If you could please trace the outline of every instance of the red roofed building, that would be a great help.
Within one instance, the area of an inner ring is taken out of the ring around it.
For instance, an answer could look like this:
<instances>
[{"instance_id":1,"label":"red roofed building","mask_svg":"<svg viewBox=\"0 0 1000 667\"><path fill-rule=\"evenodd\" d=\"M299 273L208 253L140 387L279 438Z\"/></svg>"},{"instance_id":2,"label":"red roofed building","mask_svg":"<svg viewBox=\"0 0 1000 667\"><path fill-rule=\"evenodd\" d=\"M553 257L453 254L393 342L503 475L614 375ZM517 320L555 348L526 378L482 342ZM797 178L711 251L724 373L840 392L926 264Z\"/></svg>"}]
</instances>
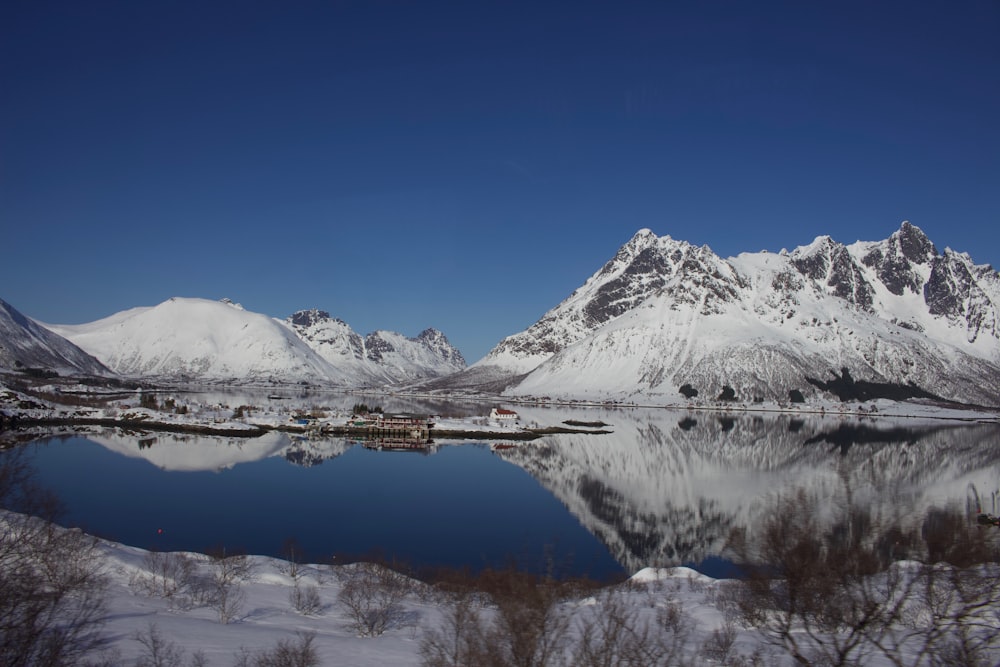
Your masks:
<instances>
[{"instance_id":1,"label":"red roofed building","mask_svg":"<svg viewBox=\"0 0 1000 667\"><path fill-rule=\"evenodd\" d=\"M513 411L501 408L493 407L490 414L490 419L502 421L516 421L518 418L518 414Z\"/></svg>"}]
</instances>

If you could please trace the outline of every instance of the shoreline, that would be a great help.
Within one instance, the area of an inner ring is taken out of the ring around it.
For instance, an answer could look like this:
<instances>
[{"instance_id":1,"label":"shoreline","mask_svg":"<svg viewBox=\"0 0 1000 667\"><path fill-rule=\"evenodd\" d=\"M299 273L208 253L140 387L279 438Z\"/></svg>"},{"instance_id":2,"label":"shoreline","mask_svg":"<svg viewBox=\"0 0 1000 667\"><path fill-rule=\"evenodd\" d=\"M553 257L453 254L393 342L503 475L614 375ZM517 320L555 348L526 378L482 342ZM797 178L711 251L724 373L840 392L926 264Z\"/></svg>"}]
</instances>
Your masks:
<instances>
[{"instance_id":1,"label":"shoreline","mask_svg":"<svg viewBox=\"0 0 1000 667\"><path fill-rule=\"evenodd\" d=\"M194 423L181 423L134 419L122 419L79 417L9 417L0 415L0 433L40 427L91 426L137 431L170 432L229 437L252 438L274 431L303 435L310 435L309 428L298 425L275 425L247 424L242 427L225 427ZM553 426L544 428L499 431L468 429L429 429L427 438L530 441L547 435L568 433L598 435L613 433L608 430ZM373 439L369 429L331 426L315 432L317 438L343 438L363 440ZM228 424L241 424L235 421Z\"/></svg>"},{"instance_id":2,"label":"shoreline","mask_svg":"<svg viewBox=\"0 0 1000 667\"><path fill-rule=\"evenodd\" d=\"M58 400L59 390L24 393L0 385L0 433L36 428L81 427L117 428L125 430L184 433L239 438L255 438L272 431L319 438L371 439L375 436L368 427L356 427L332 421L324 416L304 423L280 420L277 413L267 413L265 418L247 419L240 415L198 416L152 408L125 406L125 412L100 403L103 392L67 392L64 396L73 398L65 403ZM420 392L391 392L367 390L336 393L423 400L505 404L545 409L610 410L664 410L688 414L715 414L733 417L769 414L794 419L822 418L872 422L920 420L956 424L1000 424L1000 408L922 401L894 401L886 399L856 403L793 404L765 403L701 403L669 404L520 397L484 396L442 396ZM530 441L549 435L568 434L600 435L610 433L603 423L575 420L544 426L518 426L494 428L461 422L431 428L416 439ZM148 388L149 393L197 391L198 387ZM126 392L112 392L116 399L123 398Z\"/></svg>"}]
</instances>

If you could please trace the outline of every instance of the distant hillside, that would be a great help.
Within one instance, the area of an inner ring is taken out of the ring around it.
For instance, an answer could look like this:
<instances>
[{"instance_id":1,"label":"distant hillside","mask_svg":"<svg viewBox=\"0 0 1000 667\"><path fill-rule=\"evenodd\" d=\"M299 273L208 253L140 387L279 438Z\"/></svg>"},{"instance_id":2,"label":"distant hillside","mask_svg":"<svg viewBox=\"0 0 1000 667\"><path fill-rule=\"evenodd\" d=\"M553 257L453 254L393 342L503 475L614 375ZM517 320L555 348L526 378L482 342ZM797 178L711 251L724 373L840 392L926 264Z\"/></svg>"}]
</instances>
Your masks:
<instances>
[{"instance_id":1,"label":"distant hillside","mask_svg":"<svg viewBox=\"0 0 1000 667\"><path fill-rule=\"evenodd\" d=\"M286 324L319 355L347 375L354 386L391 384L441 376L462 370L467 365L461 354L440 331L432 328L426 329L413 339L391 331L376 331L362 337L343 321L324 311L314 309L297 312L286 320Z\"/></svg>"},{"instance_id":2,"label":"distant hillside","mask_svg":"<svg viewBox=\"0 0 1000 667\"><path fill-rule=\"evenodd\" d=\"M248 311L230 301L175 297L153 307L134 308L91 323L76 325L46 325L54 333L64 336L105 363L108 367L125 376L189 381L200 380L239 383L310 383L343 388L376 386L436 377L460 370L466 366L461 354L438 330L427 329L414 339L389 331L378 331L361 338L346 323L320 310L299 311L284 321Z\"/></svg>"},{"instance_id":3,"label":"distant hillside","mask_svg":"<svg viewBox=\"0 0 1000 667\"><path fill-rule=\"evenodd\" d=\"M46 325L92 354L120 374L135 377L270 383L306 381L341 386L346 384L344 374L321 358L289 329L268 316L250 312L231 302L176 297L152 307L133 308L94 322L78 325Z\"/></svg>"},{"instance_id":4,"label":"distant hillside","mask_svg":"<svg viewBox=\"0 0 1000 667\"><path fill-rule=\"evenodd\" d=\"M63 375L83 375L102 376L112 374L101 362L61 336L54 333L25 316L5 301L0 300L0 369L24 372L53 372Z\"/></svg>"}]
</instances>

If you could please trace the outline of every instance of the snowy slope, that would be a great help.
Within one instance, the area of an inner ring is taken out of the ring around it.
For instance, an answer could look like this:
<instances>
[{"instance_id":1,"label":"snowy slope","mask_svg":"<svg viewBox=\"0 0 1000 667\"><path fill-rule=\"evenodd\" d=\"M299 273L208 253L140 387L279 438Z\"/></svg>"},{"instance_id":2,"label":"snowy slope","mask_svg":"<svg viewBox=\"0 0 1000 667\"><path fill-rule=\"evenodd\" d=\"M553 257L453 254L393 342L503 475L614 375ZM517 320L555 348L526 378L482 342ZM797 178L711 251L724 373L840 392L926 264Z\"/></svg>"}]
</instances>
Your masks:
<instances>
[{"instance_id":1,"label":"snowy slope","mask_svg":"<svg viewBox=\"0 0 1000 667\"><path fill-rule=\"evenodd\" d=\"M69 341L39 325L2 300L0 300L0 369L13 370L28 368L44 369L72 375L110 375L110 371L96 359Z\"/></svg>"},{"instance_id":2,"label":"snowy slope","mask_svg":"<svg viewBox=\"0 0 1000 667\"><path fill-rule=\"evenodd\" d=\"M344 375L316 353L290 330L268 316L250 312L231 302L174 297L156 306L134 308L91 323L76 325L46 325L92 354L118 373L133 376L185 379L261 382L298 382L303 380L344 385Z\"/></svg>"},{"instance_id":3,"label":"snowy slope","mask_svg":"<svg viewBox=\"0 0 1000 667\"><path fill-rule=\"evenodd\" d=\"M854 379L917 386L933 394L953 400L994 405L1000 403L1000 277L990 266L976 266L968 255L946 250L940 254L922 231L906 222L888 240L844 246L825 236L791 252L742 254L724 261L710 250L641 229L601 270L529 329L504 339L487 356L453 379L454 386L503 385L510 395L554 396L602 400L640 397L676 403L681 385L692 385L702 399L714 399L730 386L739 400L787 400L792 389L809 396L821 392L808 378L827 382L847 368Z\"/></svg>"},{"instance_id":4,"label":"snowy slope","mask_svg":"<svg viewBox=\"0 0 1000 667\"><path fill-rule=\"evenodd\" d=\"M324 311L313 309L294 313L285 322L296 334L322 357L343 372L354 386L389 384L441 376L463 370L465 361L460 352L450 344L444 334L434 329L427 329L413 339L398 333L379 330L362 337L343 321Z\"/></svg>"}]
</instances>

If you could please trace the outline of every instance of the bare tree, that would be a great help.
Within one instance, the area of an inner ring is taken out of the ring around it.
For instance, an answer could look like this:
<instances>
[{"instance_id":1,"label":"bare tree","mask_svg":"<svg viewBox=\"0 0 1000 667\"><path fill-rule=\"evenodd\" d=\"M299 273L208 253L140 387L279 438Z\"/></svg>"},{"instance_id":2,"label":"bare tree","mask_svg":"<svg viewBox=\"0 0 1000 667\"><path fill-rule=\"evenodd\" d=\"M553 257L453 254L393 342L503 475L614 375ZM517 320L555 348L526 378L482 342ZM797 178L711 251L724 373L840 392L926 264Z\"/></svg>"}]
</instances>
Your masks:
<instances>
[{"instance_id":1,"label":"bare tree","mask_svg":"<svg viewBox=\"0 0 1000 667\"><path fill-rule=\"evenodd\" d=\"M194 560L189 556L180 552L163 553L165 552L149 551L144 557L142 570L135 571L130 577L129 584L131 588L141 594L153 597L160 597L168 600L172 606L184 608L191 603L190 595L196 582L195 576L196 570Z\"/></svg>"},{"instance_id":2,"label":"bare tree","mask_svg":"<svg viewBox=\"0 0 1000 667\"><path fill-rule=\"evenodd\" d=\"M409 592L410 586L407 578L382 564L361 562L343 568L340 575L344 577L337 601L348 615L351 628L361 636L368 637L379 636L403 618L401 604Z\"/></svg>"},{"instance_id":3,"label":"bare tree","mask_svg":"<svg viewBox=\"0 0 1000 667\"><path fill-rule=\"evenodd\" d=\"M556 581L517 571L511 568L503 571L485 571L479 580L491 598L495 609L492 622L486 626L478 640L478 663L490 667L548 667L564 664L566 644L571 618L558 604L564 597L565 588Z\"/></svg>"},{"instance_id":4,"label":"bare tree","mask_svg":"<svg viewBox=\"0 0 1000 667\"><path fill-rule=\"evenodd\" d=\"M421 664L425 667L462 667L476 663L476 655L480 652L479 643L484 631L477 606L472 595L457 595L448 603L442 625L438 628L425 632L420 645Z\"/></svg>"},{"instance_id":5,"label":"bare tree","mask_svg":"<svg viewBox=\"0 0 1000 667\"><path fill-rule=\"evenodd\" d=\"M229 555L223 549L211 555L212 571L209 603L216 611L220 623L227 624L236 619L242 610L246 600L246 594L241 584L252 579L254 572L253 562L246 554Z\"/></svg>"},{"instance_id":6,"label":"bare tree","mask_svg":"<svg viewBox=\"0 0 1000 667\"><path fill-rule=\"evenodd\" d=\"M279 571L289 576L297 583L305 573L300 561L301 561L302 550L298 542L295 538L291 537L285 540L282 549L282 560L278 567Z\"/></svg>"},{"instance_id":7,"label":"bare tree","mask_svg":"<svg viewBox=\"0 0 1000 667\"><path fill-rule=\"evenodd\" d=\"M970 524L959 511L932 510L920 531L894 523L884 527L869 514L850 506L842 507L832 523L819 524L817 505L801 491L779 500L764 517L753 539L738 531L730 543L750 574L745 582L744 623L757 626L770 644L783 650L799 664L845 665L864 664L877 657L896 665L995 664L1000 656L1000 628L997 624L995 604L1000 595L995 537Z\"/></svg>"},{"instance_id":8,"label":"bare tree","mask_svg":"<svg viewBox=\"0 0 1000 667\"><path fill-rule=\"evenodd\" d=\"M63 529L53 523L60 513L60 506L53 496L39 487L20 449L0 452L0 506L6 509L0 511L0 664L12 667L73 665L81 663L87 655L106 644L101 629L104 622L107 581L101 566L100 551L97 541L77 530Z\"/></svg>"},{"instance_id":9,"label":"bare tree","mask_svg":"<svg viewBox=\"0 0 1000 667\"><path fill-rule=\"evenodd\" d=\"M314 645L315 633L297 632L295 641L287 639L279 640L275 647L254 653L244 649L238 653L233 667L318 667L320 663L319 657Z\"/></svg>"},{"instance_id":10,"label":"bare tree","mask_svg":"<svg viewBox=\"0 0 1000 667\"><path fill-rule=\"evenodd\" d=\"M132 638L142 646L142 652L134 663L134 667L181 667L184 659L184 651L168 640L161 634L158 627L154 624L149 624L145 632L137 632Z\"/></svg>"},{"instance_id":11,"label":"bare tree","mask_svg":"<svg viewBox=\"0 0 1000 667\"><path fill-rule=\"evenodd\" d=\"M643 662L651 657L647 654L652 648L651 627L646 619L640 619L640 608L629 604L617 591L607 591L596 598L596 602L591 608L583 609L577 619L578 634L580 638L573 650L572 664L582 667L637 667L642 664L657 664L653 662Z\"/></svg>"},{"instance_id":12,"label":"bare tree","mask_svg":"<svg viewBox=\"0 0 1000 667\"><path fill-rule=\"evenodd\" d=\"M314 585L303 586L297 580L292 590L289 595L290 602L295 610L304 615L316 615L323 611L323 606L318 587Z\"/></svg>"}]
</instances>

